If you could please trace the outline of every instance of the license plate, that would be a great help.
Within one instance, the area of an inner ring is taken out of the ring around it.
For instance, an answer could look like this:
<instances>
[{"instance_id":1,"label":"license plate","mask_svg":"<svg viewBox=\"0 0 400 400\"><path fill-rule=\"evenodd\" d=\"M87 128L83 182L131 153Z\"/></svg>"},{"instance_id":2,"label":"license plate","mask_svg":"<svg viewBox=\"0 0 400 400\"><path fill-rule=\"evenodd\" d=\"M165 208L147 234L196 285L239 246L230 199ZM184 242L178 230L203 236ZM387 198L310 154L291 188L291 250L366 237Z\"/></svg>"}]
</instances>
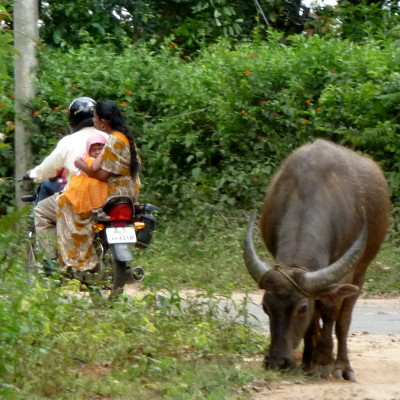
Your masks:
<instances>
[{"instance_id":1,"label":"license plate","mask_svg":"<svg viewBox=\"0 0 400 400\"><path fill-rule=\"evenodd\" d=\"M113 227L111 228L107 228L106 231L107 239L109 244L118 243L136 243L137 240L136 237L135 229L132 227Z\"/></svg>"}]
</instances>

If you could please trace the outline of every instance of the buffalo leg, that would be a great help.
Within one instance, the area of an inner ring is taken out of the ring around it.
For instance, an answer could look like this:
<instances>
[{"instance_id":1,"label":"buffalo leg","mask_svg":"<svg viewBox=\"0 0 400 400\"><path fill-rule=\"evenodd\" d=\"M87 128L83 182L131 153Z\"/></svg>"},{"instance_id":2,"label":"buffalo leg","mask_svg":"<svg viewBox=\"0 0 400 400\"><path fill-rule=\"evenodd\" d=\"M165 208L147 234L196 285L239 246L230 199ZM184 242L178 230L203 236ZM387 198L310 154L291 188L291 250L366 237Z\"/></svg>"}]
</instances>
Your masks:
<instances>
[{"instance_id":1,"label":"buffalo leg","mask_svg":"<svg viewBox=\"0 0 400 400\"><path fill-rule=\"evenodd\" d=\"M335 364L333 375L336 378L342 378L351 381L356 381L354 372L351 367L348 357L347 340L351 319L352 311L358 296L352 296L343 300L342 306L336 324L335 330L338 343L338 352Z\"/></svg>"},{"instance_id":2,"label":"buffalo leg","mask_svg":"<svg viewBox=\"0 0 400 400\"><path fill-rule=\"evenodd\" d=\"M333 354L333 349L334 345L332 336L334 323L338 313L338 305L331 303L325 303L321 302L318 308L320 309L321 317L323 324L319 337L316 344L316 347L313 359L315 364L321 368L321 377L326 378L330 375L333 368L334 359Z\"/></svg>"},{"instance_id":3,"label":"buffalo leg","mask_svg":"<svg viewBox=\"0 0 400 400\"><path fill-rule=\"evenodd\" d=\"M312 370L313 365L312 364L317 341L320 335L321 329L319 323L320 316L318 311L316 310L312 319L311 324L304 338L304 348L302 360L303 368L305 372L310 373Z\"/></svg>"}]
</instances>

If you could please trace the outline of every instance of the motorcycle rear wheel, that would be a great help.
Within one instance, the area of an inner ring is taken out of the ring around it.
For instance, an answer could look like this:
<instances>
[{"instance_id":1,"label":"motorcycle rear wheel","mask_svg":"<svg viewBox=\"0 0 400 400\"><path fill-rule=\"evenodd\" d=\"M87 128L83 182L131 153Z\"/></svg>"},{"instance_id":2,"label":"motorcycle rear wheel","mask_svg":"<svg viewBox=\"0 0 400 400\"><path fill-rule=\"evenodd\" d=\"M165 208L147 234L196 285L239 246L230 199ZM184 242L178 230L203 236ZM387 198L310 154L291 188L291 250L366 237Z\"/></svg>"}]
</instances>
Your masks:
<instances>
[{"instance_id":1,"label":"motorcycle rear wheel","mask_svg":"<svg viewBox=\"0 0 400 400\"><path fill-rule=\"evenodd\" d=\"M115 299L118 295L123 294L123 290L127 279L127 271L128 267L126 262L116 260L112 255L110 250L107 250L101 258L99 271L95 272L93 275L93 279L87 284L93 301L100 299L98 298L111 300Z\"/></svg>"}]
</instances>

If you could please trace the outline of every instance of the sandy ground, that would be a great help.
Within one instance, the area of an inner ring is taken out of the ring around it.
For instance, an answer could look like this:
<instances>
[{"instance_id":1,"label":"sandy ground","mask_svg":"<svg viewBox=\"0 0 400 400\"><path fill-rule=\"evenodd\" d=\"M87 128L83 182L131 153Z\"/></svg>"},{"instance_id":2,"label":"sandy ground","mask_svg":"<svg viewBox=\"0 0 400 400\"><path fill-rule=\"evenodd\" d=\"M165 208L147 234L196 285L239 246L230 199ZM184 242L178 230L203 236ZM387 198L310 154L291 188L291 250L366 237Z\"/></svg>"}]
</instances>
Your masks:
<instances>
[{"instance_id":1,"label":"sandy ground","mask_svg":"<svg viewBox=\"0 0 400 400\"><path fill-rule=\"evenodd\" d=\"M385 333L377 335L365 332L352 332L348 339L349 355L350 360L358 382L348 382L331 378L314 381L303 379L294 382L286 381L268 383L261 381L254 382L248 388L252 400L292 400L296 399L307 400L400 400L400 334ZM377 307L384 309L397 309L400 303L400 298L393 299L360 299L359 302L365 306Z\"/></svg>"},{"instance_id":2,"label":"sandy ground","mask_svg":"<svg viewBox=\"0 0 400 400\"><path fill-rule=\"evenodd\" d=\"M354 334L349 338L350 358L353 369L356 374L357 382L348 382L331 378L310 382L305 379L294 382L284 381L273 383L268 383L261 381L254 382L249 388L252 400L292 400L296 399L309 400L400 400L400 335L382 335Z\"/></svg>"},{"instance_id":3,"label":"sandy ground","mask_svg":"<svg viewBox=\"0 0 400 400\"><path fill-rule=\"evenodd\" d=\"M348 340L349 356L351 364L356 376L357 382L350 382L333 378L316 380L312 380L305 378L294 381L286 380L271 383L263 380L256 381L244 388L251 400L358 400L400 400L400 297L386 298L382 296L378 298L360 298L353 313L353 321ZM263 313L260 306L263 292L259 291L250 295L250 300L249 308L251 312L257 312L261 329L267 329L267 317L260 317ZM235 292L232 298L239 303L243 300L243 294ZM131 286L126 290L127 294L134 295L138 294L135 287ZM183 297L195 295L197 291L180 292ZM262 359L249 361L258 363L262 369Z\"/></svg>"}]
</instances>

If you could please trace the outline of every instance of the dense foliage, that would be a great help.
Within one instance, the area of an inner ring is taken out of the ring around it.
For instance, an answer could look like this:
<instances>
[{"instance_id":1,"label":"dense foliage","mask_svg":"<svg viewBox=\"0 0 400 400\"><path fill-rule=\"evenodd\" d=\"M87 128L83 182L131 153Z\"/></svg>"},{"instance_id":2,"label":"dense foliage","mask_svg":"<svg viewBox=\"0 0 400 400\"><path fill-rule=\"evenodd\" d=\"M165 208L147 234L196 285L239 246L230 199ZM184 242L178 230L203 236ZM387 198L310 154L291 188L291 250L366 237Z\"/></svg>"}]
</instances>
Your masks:
<instances>
[{"instance_id":1,"label":"dense foliage","mask_svg":"<svg viewBox=\"0 0 400 400\"><path fill-rule=\"evenodd\" d=\"M143 158L143 200L152 201L175 213L193 209L201 212L235 206L245 209L259 204L271 175L286 155L299 145L315 137L324 137L365 152L382 164L390 182L394 201L400 197L399 148L397 137L399 128L398 97L400 53L395 41L371 41L362 46L337 39L326 39L316 36L307 39L302 36L292 36L290 45L283 44L279 34L271 35L268 41L244 43L233 48L223 41L203 50L195 57L188 56L175 44L167 42L159 53L151 52L146 46L126 45L123 53L117 53L110 47L87 44L78 49L60 50L41 49L38 82L38 95L32 105L31 142L38 163L66 131L66 110L72 98L85 95L98 99L112 98L119 103L136 135ZM7 130L7 121L12 120L11 91L3 94L4 107L0 111L0 127ZM12 161L10 153L1 155L3 169L11 168Z\"/></svg>"},{"instance_id":2,"label":"dense foliage","mask_svg":"<svg viewBox=\"0 0 400 400\"><path fill-rule=\"evenodd\" d=\"M43 22L41 26L41 37L47 43L58 47L65 42L74 46L81 44L86 37L92 37L98 44L108 40L120 46L124 38L158 43L167 38L174 40L180 45L192 50L223 37L242 39L250 36L256 26L273 27L289 33L300 33L309 17L307 7L302 6L299 0L276 1L260 0L256 1L200 0L167 0L163 1L111 0L76 0L72 2L64 0L48 2L41 1L40 17Z\"/></svg>"},{"instance_id":3,"label":"dense foliage","mask_svg":"<svg viewBox=\"0 0 400 400\"><path fill-rule=\"evenodd\" d=\"M44 42L56 47L68 44L77 47L90 37L97 43L111 42L120 47L125 39L136 41L144 41L156 44L167 38L174 41L190 52L216 41L222 37L228 37L234 40L250 39L258 29L268 35L267 28L274 28L287 35L305 32L317 32L360 42L372 34L384 36L398 35L399 6L397 1L385 0L339 0L336 7L322 3L306 2L312 5L312 10L300 0L257 0L249 1L237 0L233 1L221 0L170 0L160 1L114 0L76 0L72 2L65 0L48 2L40 1L41 37Z\"/></svg>"}]
</instances>

